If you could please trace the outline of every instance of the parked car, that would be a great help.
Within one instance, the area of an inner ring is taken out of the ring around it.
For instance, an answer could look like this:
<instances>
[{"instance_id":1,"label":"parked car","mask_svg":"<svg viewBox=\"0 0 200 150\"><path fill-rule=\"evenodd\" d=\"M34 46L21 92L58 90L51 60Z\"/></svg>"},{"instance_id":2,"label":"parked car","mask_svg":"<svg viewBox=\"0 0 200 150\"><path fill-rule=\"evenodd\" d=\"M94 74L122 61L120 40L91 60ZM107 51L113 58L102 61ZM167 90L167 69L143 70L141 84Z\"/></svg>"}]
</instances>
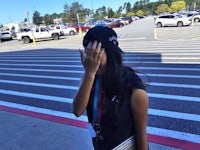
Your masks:
<instances>
[{"instance_id":1,"label":"parked car","mask_svg":"<svg viewBox=\"0 0 200 150\"><path fill-rule=\"evenodd\" d=\"M87 32L91 27L87 25L83 24L85 23L81 23L77 24L79 23L75 23L69 26L70 27L74 27L78 33L80 28L82 32Z\"/></svg>"},{"instance_id":2,"label":"parked car","mask_svg":"<svg viewBox=\"0 0 200 150\"><path fill-rule=\"evenodd\" d=\"M125 25L119 20L115 20L113 21L112 21L107 25L111 28L116 28L123 27Z\"/></svg>"},{"instance_id":3,"label":"parked car","mask_svg":"<svg viewBox=\"0 0 200 150\"><path fill-rule=\"evenodd\" d=\"M102 20L98 20L97 22L96 20L95 26L101 26L108 27L108 23L106 21Z\"/></svg>"},{"instance_id":4,"label":"parked car","mask_svg":"<svg viewBox=\"0 0 200 150\"><path fill-rule=\"evenodd\" d=\"M190 18L185 17L181 15L167 14L169 15L162 15L156 18L155 20L155 24L158 28L166 26L176 26L178 27L187 26L191 25L192 21Z\"/></svg>"},{"instance_id":5,"label":"parked car","mask_svg":"<svg viewBox=\"0 0 200 150\"><path fill-rule=\"evenodd\" d=\"M12 32L8 31L5 31L1 32L1 41L12 40Z\"/></svg>"},{"instance_id":6,"label":"parked car","mask_svg":"<svg viewBox=\"0 0 200 150\"><path fill-rule=\"evenodd\" d=\"M76 28L72 27L68 27L64 25L57 25L55 26L54 26L53 30L58 31L60 34L60 36L65 35L75 35L77 33Z\"/></svg>"},{"instance_id":7,"label":"parked car","mask_svg":"<svg viewBox=\"0 0 200 150\"><path fill-rule=\"evenodd\" d=\"M52 30L47 29L49 28L43 27L35 27L30 30L32 31L25 32L21 32L17 33L17 40L22 41L26 44L32 42L34 38L36 40L45 39L51 39L58 40L60 36L59 37L59 32Z\"/></svg>"},{"instance_id":8,"label":"parked car","mask_svg":"<svg viewBox=\"0 0 200 150\"><path fill-rule=\"evenodd\" d=\"M125 24L129 24L132 23L133 19L132 21L132 17L122 17L121 19L125 22L127 23Z\"/></svg>"}]
</instances>

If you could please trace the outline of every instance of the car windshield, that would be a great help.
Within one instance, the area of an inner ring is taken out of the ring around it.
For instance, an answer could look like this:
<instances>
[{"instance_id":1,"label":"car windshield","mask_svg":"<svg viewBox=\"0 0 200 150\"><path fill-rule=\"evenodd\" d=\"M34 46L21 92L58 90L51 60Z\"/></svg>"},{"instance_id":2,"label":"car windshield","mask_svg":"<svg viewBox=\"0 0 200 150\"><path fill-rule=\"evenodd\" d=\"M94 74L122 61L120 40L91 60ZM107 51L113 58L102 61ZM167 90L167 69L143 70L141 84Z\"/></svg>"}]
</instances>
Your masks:
<instances>
[{"instance_id":1,"label":"car windshield","mask_svg":"<svg viewBox=\"0 0 200 150\"><path fill-rule=\"evenodd\" d=\"M179 14L175 16L179 17L177 18L183 18L184 16Z\"/></svg>"}]
</instances>

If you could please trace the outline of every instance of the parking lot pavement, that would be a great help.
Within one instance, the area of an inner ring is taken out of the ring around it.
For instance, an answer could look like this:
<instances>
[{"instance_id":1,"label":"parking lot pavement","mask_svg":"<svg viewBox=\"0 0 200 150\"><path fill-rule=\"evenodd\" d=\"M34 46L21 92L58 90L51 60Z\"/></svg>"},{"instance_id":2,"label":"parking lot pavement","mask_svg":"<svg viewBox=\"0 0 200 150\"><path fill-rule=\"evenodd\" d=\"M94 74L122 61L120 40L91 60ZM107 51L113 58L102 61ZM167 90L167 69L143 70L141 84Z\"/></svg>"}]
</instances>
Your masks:
<instances>
[{"instance_id":1,"label":"parking lot pavement","mask_svg":"<svg viewBox=\"0 0 200 150\"><path fill-rule=\"evenodd\" d=\"M0 128L1 133L0 136L0 149L3 150L28 150L26 149L33 150L93 150L92 142L89 133L87 129L54 122L49 121L35 118L17 114L4 111L0 111L0 123L1 121ZM149 143L150 150L180 150L178 149L153 143Z\"/></svg>"},{"instance_id":2,"label":"parking lot pavement","mask_svg":"<svg viewBox=\"0 0 200 150\"><path fill-rule=\"evenodd\" d=\"M0 148L2 150L93 150L92 144L88 130L81 128L64 124L57 123L25 116L7 112L0 111Z\"/></svg>"},{"instance_id":3,"label":"parking lot pavement","mask_svg":"<svg viewBox=\"0 0 200 150\"><path fill-rule=\"evenodd\" d=\"M200 27L200 23L196 23L194 24L189 26L181 27L168 27L156 28L155 26L154 33L154 38L157 40L199 40L200 38L200 33L199 35Z\"/></svg>"},{"instance_id":4,"label":"parking lot pavement","mask_svg":"<svg viewBox=\"0 0 200 150\"><path fill-rule=\"evenodd\" d=\"M81 33L83 34L79 34L70 36L63 36L58 40L46 40L36 41L36 42L35 46L34 43L24 44L20 41L15 40L3 42L0 45L0 52L15 51L28 50L37 49L56 48L60 48L64 49L65 48L69 48L69 47L77 49L78 48L82 48L82 40L85 33Z\"/></svg>"}]
</instances>

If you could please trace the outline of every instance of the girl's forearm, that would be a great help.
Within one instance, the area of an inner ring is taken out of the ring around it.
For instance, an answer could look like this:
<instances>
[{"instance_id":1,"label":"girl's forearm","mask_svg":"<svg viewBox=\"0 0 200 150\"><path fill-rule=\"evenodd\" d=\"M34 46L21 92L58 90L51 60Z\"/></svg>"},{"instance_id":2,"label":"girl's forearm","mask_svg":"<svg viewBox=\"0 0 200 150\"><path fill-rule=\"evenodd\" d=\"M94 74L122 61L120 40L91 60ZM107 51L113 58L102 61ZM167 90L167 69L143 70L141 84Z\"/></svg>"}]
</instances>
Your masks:
<instances>
[{"instance_id":1,"label":"girl's forearm","mask_svg":"<svg viewBox=\"0 0 200 150\"><path fill-rule=\"evenodd\" d=\"M82 79L82 81L77 93L74 99L73 104L73 112L76 116L80 116L85 110L87 106L89 99L92 86L94 81L95 75L91 74L85 73Z\"/></svg>"}]
</instances>

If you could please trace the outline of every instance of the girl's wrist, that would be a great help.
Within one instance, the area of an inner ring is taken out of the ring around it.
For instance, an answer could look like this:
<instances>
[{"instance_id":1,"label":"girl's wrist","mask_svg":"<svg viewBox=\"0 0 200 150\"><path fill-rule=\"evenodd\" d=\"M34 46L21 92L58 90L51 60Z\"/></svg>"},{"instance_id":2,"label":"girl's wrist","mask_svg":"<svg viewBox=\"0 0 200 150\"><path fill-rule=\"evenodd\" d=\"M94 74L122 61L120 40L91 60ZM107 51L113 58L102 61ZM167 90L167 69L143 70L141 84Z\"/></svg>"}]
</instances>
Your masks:
<instances>
[{"instance_id":1,"label":"girl's wrist","mask_svg":"<svg viewBox=\"0 0 200 150\"><path fill-rule=\"evenodd\" d=\"M85 73L84 77L91 80L95 78L95 73L89 72L85 72Z\"/></svg>"}]
</instances>

